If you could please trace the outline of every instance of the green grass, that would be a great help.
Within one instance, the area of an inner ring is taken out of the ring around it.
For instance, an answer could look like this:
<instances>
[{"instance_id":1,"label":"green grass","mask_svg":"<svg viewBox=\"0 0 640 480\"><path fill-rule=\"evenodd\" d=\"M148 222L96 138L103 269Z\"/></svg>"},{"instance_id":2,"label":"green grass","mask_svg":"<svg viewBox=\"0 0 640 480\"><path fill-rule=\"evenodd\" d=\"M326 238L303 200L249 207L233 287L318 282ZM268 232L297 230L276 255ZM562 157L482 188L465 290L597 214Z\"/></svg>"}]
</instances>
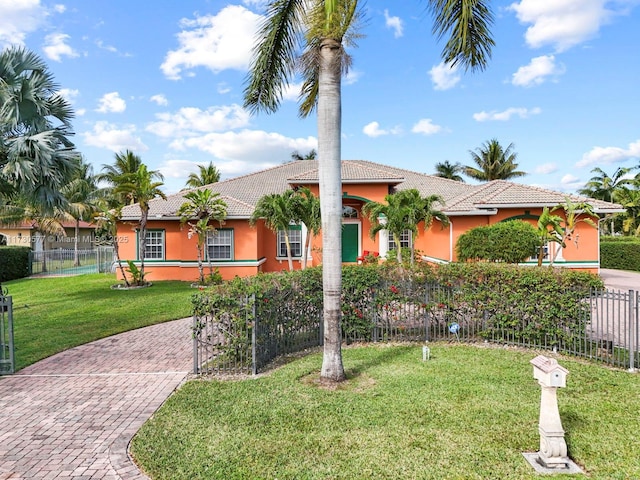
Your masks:
<instances>
[{"instance_id":1,"label":"green grass","mask_svg":"<svg viewBox=\"0 0 640 480\"><path fill-rule=\"evenodd\" d=\"M421 346L371 346L345 349L344 354L349 380L334 391L321 387L317 381L322 356L315 354L296 360L266 376L238 381L189 381L146 423L134 439L131 450L137 462L154 480L175 479L539 479L521 453L539 450L538 422L540 387L533 378L530 362L536 352L460 345L432 344L430 361L422 362ZM640 478L640 418L638 411L640 376L562 358L559 362L570 371L566 387L557 393L570 456L585 469L590 479L617 479Z\"/></svg>"},{"instance_id":2,"label":"green grass","mask_svg":"<svg viewBox=\"0 0 640 480\"><path fill-rule=\"evenodd\" d=\"M188 283L174 281L156 282L149 288L124 291L111 290L109 286L118 283L114 275L91 274L71 277L39 278L17 280L4 283L13 299L15 350L17 370L63 350L121 332L191 315L191 304L190 299L194 292Z\"/></svg>"}]
</instances>

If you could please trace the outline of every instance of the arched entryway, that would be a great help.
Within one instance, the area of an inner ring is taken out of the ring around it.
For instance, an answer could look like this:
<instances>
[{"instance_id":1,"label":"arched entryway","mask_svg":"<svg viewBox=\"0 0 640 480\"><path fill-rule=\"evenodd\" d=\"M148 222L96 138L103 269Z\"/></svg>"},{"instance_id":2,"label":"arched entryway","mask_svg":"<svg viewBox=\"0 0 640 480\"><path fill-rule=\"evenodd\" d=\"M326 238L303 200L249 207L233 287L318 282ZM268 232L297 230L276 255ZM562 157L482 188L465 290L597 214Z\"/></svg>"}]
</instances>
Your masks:
<instances>
[{"instance_id":1,"label":"arched entryway","mask_svg":"<svg viewBox=\"0 0 640 480\"><path fill-rule=\"evenodd\" d=\"M343 201L342 220L342 263L349 263L356 262L360 253L361 237L362 235L361 230L362 226L360 216L361 202L345 198Z\"/></svg>"}]
</instances>

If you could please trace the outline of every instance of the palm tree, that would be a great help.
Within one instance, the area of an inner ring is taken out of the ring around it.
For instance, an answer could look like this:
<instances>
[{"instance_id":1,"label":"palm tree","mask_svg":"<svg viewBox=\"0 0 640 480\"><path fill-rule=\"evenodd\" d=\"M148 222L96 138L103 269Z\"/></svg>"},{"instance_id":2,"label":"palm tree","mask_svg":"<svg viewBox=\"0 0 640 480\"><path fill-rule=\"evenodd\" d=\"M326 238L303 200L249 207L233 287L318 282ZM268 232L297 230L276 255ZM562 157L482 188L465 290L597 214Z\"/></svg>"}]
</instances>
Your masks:
<instances>
[{"instance_id":1,"label":"palm tree","mask_svg":"<svg viewBox=\"0 0 640 480\"><path fill-rule=\"evenodd\" d=\"M114 252L119 269L126 286L129 287L130 285L124 270L119 252L119 245L117 231L117 225L121 218L122 206L112 208L107 199L101 199L94 214L94 220L98 228L106 236L111 238L111 242L114 248Z\"/></svg>"},{"instance_id":2,"label":"palm tree","mask_svg":"<svg viewBox=\"0 0 640 480\"><path fill-rule=\"evenodd\" d=\"M441 196L434 194L428 196L422 197L416 189L409 189L400 193L407 197L405 201L411 206L409 219L411 227L412 236L412 240L410 248L411 252L411 264L414 265L415 255L415 241L417 237L417 226L422 221L425 231L430 228L434 220L439 220L443 227L449 226L449 217L441 211L434 208L434 204L444 205L444 201Z\"/></svg>"},{"instance_id":3,"label":"palm tree","mask_svg":"<svg viewBox=\"0 0 640 480\"><path fill-rule=\"evenodd\" d=\"M414 263L415 253L414 246L418 231L418 225L423 221L425 230L429 228L435 219L440 220L444 225L448 225L448 217L440 211L433 208L435 203L444 203L441 197L437 195L422 197L417 189L409 189L385 196L385 203L369 202L363 206L363 212L370 219L371 225L370 234L372 239L380 230L387 230L392 236L396 249L396 256L398 263L402 263L402 254L401 239L402 233L406 230L411 231L412 241L410 246L411 254L411 263Z\"/></svg>"},{"instance_id":4,"label":"palm tree","mask_svg":"<svg viewBox=\"0 0 640 480\"><path fill-rule=\"evenodd\" d=\"M39 210L51 213L54 208L64 205L65 200L60 191L61 187L70 180L76 169L78 154L68 137L73 134L71 124L73 111L68 101L59 94L59 88L47 66L38 56L24 48L14 46L0 52L0 194L18 193L33 205L40 205Z\"/></svg>"},{"instance_id":5,"label":"palm tree","mask_svg":"<svg viewBox=\"0 0 640 480\"><path fill-rule=\"evenodd\" d=\"M285 89L298 71L303 78L301 96L300 115L305 117L317 110L318 130L319 184L322 216L324 348L321 376L326 381L342 381L345 377L341 351L341 308L342 254L341 249L342 209L341 160L341 78L348 70L350 59L344 47L354 46L361 13L358 0L272 0L267 3L265 18L258 36L245 91L245 106L254 111L274 112L278 109ZM485 69L493 42L488 29L494 18L485 0L429 0L428 6L434 18L433 32L440 38L450 36L441 54L445 62L472 70Z\"/></svg>"},{"instance_id":6,"label":"palm tree","mask_svg":"<svg viewBox=\"0 0 640 480\"><path fill-rule=\"evenodd\" d=\"M167 199L160 187L164 184L159 181L154 181L154 177L157 173L153 171L149 171L145 164L140 164L135 173L126 175L119 179L123 181L114 188L114 195L124 198L130 199L131 203L138 203L139 205L141 214L139 224L139 247L140 275L138 281L139 285L144 285L146 245L147 241L146 235L146 231L149 209L150 209L149 202L158 197Z\"/></svg>"},{"instance_id":7,"label":"palm tree","mask_svg":"<svg viewBox=\"0 0 640 480\"><path fill-rule=\"evenodd\" d=\"M221 177L221 174L217 167L211 162L206 166L198 165L199 173L190 173L186 183L185 188L196 188L219 182Z\"/></svg>"},{"instance_id":8,"label":"palm tree","mask_svg":"<svg viewBox=\"0 0 640 480\"><path fill-rule=\"evenodd\" d=\"M81 161L79 168L71 181L62 187L61 192L67 201L67 203L63 210L64 216L73 221L75 225L74 250L74 266L80 266L79 255L79 229L81 221L90 221L96 210L97 192L97 187L93 173L90 165Z\"/></svg>"},{"instance_id":9,"label":"palm tree","mask_svg":"<svg viewBox=\"0 0 640 480\"><path fill-rule=\"evenodd\" d=\"M197 257L199 273L199 280L200 284L205 284L204 272L203 270L204 246L209 233L215 234L216 230L210 222L215 221L222 225L227 215L227 206L218 193L214 193L210 190L206 189L199 189L188 192L184 195L185 201L180 207L177 213L180 217L181 224L189 224L189 237L196 234L197 240Z\"/></svg>"},{"instance_id":10,"label":"palm tree","mask_svg":"<svg viewBox=\"0 0 640 480\"><path fill-rule=\"evenodd\" d=\"M265 195L259 199L254 211L250 218L250 224L255 225L259 219L263 219L267 228L277 234L279 231L283 231L287 253L289 270L293 270L293 265L289 235L289 229L292 222L295 222L297 213L297 205L296 192L292 190L287 190L280 194L273 194Z\"/></svg>"},{"instance_id":11,"label":"palm tree","mask_svg":"<svg viewBox=\"0 0 640 480\"><path fill-rule=\"evenodd\" d=\"M634 185L636 188L628 188L627 186L619 187L616 192L615 197L616 201L622 205L626 210L623 214L623 219L622 226L624 234L640 235L640 190L639 185Z\"/></svg>"},{"instance_id":12,"label":"palm tree","mask_svg":"<svg viewBox=\"0 0 640 480\"><path fill-rule=\"evenodd\" d=\"M464 172L465 168L459 162L452 164L447 160L443 162L436 163L435 167L436 171L435 176L452 180L462 182L464 182L464 180L460 173Z\"/></svg>"},{"instance_id":13,"label":"palm tree","mask_svg":"<svg viewBox=\"0 0 640 480\"><path fill-rule=\"evenodd\" d=\"M464 167L464 173L471 178L481 181L503 180L525 176L526 172L516 170L518 166L516 162L517 155L513 150L514 146L512 142L505 150L495 138L485 143L475 151L470 151L472 159L476 164L478 168L470 166Z\"/></svg>"},{"instance_id":14,"label":"palm tree","mask_svg":"<svg viewBox=\"0 0 640 480\"><path fill-rule=\"evenodd\" d=\"M540 246L538 252L538 266L542 266L543 260L545 255L544 248L549 242L554 242L560 244L564 248L565 244L562 240L562 236L564 231L562 226L563 220L560 216L551 214L551 213L548 207L544 207L543 211L538 220L537 224L537 228L540 242Z\"/></svg>"},{"instance_id":15,"label":"palm tree","mask_svg":"<svg viewBox=\"0 0 640 480\"><path fill-rule=\"evenodd\" d=\"M612 176L610 176L598 166L590 171L597 174L590 178L582 189L578 190L578 193L585 195L591 198L607 201L614 202L618 191L625 185L629 185L633 180L626 177L632 168L625 168L621 167L617 168ZM610 224L610 234L614 235L614 219L612 216Z\"/></svg>"},{"instance_id":16,"label":"palm tree","mask_svg":"<svg viewBox=\"0 0 640 480\"><path fill-rule=\"evenodd\" d=\"M565 202L552 208L550 214L557 210L563 210L565 218L563 222L561 238L559 243L564 246L567 240L573 240L577 248L579 240L577 234L574 238L575 231L579 223L584 223L597 229L596 223L591 219L597 217L591 205L585 202L573 202L569 197L565 197ZM549 265L553 265L561 249L556 249L553 257Z\"/></svg>"},{"instance_id":17,"label":"palm tree","mask_svg":"<svg viewBox=\"0 0 640 480\"><path fill-rule=\"evenodd\" d=\"M136 174L139 169L143 164L140 156L135 154L129 150L124 150L126 151L115 154L115 160L113 165L102 165L102 172L96 176L96 181L105 183L109 186L103 190L103 194L108 197L117 205L123 205L137 203L130 193L126 194L121 188L117 194L118 186L128 182L131 176ZM160 171L149 171L152 179L161 181L164 179Z\"/></svg>"},{"instance_id":18,"label":"palm tree","mask_svg":"<svg viewBox=\"0 0 640 480\"><path fill-rule=\"evenodd\" d=\"M60 210L49 211L41 203L33 203L31 198L26 196L14 195L5 203L0 206L0 225L17 225L25 222L31 225L34 239L41 239L42 243L41 245L43 253L42 258L42 271L46 273L47 269L46 255L44 254L45 242L44 235L55 235L66 236L63 224L64 218Z\"/></svg>"},{"instance_id":19,"label":"palm tree","mask_svg":"<svg viewBox=\"0 0 640 480\"><path fill-rule=\"evenodd\" d=\"M307 230L307 235L302 255L302 269L306 268L309 247L314 236L319 234L321 226L321 221L320 200L306 187L302 187L296 191L297 194L295 206L295 220L304 223Z\"/></svg>"},{"instance_id":20,"label":"palm tree","mask_svg":"<svg viewBox=\"0 0 640 480\"><path fill-rule=\"evenodd\" d=\"M307 154L303 155L301 154L296 150L291 153L291 157L292 161L313 160L315 160L317 156L317 153L315 149L311 149Z\"/></svg>"}]
</instances>

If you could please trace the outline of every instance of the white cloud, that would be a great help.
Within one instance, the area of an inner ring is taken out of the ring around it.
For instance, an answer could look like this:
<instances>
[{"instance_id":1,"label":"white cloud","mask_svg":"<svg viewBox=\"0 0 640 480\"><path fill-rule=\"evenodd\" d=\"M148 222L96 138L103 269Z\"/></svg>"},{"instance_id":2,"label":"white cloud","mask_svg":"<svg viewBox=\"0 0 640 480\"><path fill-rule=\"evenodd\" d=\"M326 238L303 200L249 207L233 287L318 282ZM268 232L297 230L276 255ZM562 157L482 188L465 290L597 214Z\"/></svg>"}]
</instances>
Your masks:
<instances>
[{"instance_id":1,"label":"white cloud","mask_svg":"<svg viewBox=\"0 0 640 480\"><path fill-rule=\"evenodd\" d=\"M97 111L101 113L120 113L124 112L126 108L126 104L125 100L120 97L118 92L111 92L104 95L99 101L99 105Z\"/></svg>"},{"instance_id":2,"label":"white cloud","mask_svg":"<svg viewBox=\"0 0 640 480\"><path fill-rule=\"evenodd\" d=\"M561 178L560 182L563 190L569 189L574 190L583 187L584 183L577 177L571 174L566 174Z\"/></svg>"},{"instance_id":3,"label":"white cloud","mask_svg":"<svg viewBox=\"0 0 640 480\"><path fill-rule=\"evenodd\" d=\"M0 3L0 49L13 44L23 44L27 35L36 30L43 24L46 16L46 8L40 4L40 0L23 0L19 1L3 0Z\"/></svg>"},{"instance_id":4,"label":"white cloud","mask_svg":"<svg viewBox=\"0 0 640 480\"><path fill-rule=\"evenodd\" d=\"M403 23L400 17L394 16L390 16L387 9L384 10L385 23L386 27L392 29L394 32L394 38L398 38L403 36Z\"/></svg>"},{"instance_id":5,"label":"white cloud","mask_svg":"<svg viewBox=\"0 0 640 480\"><path fill-rule=\"evenodd\" d=\"M227 83L223 82L222 82L217 85L217 93L221 94L225 94L231 92L232 89L231 88Z\"/></svg>"},{"instance_id":6,"label":"white cloud","mask_svg":"<svg viewBox=\"0 0 640 480\"><path fill-rule=\"evenodd\" d=\"M534 171L536 174L550 174L555 172L559 169L555 163L546 163L536 166L536 167Z\"/></svg>"},{"instance_id":7,"label":"white cloud","mask_svg":"<svg viewBox=\"0 0 640 480\"><path fill-rule=\"evenodd\" d=\"M188 19L183 19L180 24L183 29L177 36L180 48L168 52L160 68L166 77L176 80L181 78L182 71L192 69L196 67L203 66L216 73L226 69L247 70L256 36L262 17L239 5L229 5L221 10L217 15L210 15Z\"/></svg>"},{"instance_id":8,"label":"white cloud","mask_svg":"<svg viewBox=\"0 0 640 480\"><path fill-rule=\"evenodd\" d=\"M553 45L557 52L564 51L593 37L597 34L602 25L608 22L615 12L604 7L610 0L521 0L510 5L509 9L515 12L517 17L521 23L530 24L525 35L526 42L532 48L537 48L547 45Z\"/></svg>"},{"instance_id":9,"label":"white cloud","mask_svg":"<svg viewBox=\"0 0 640 480\"><path fill-rule=\"evenodd\" d=\"M165 160L159 168L160 173L166 178L186 178L190 172L198 172L198 163L193 161L176 159Z\"/></svg>"},{"instance_id":10,"label":"white cloud","mask_svg":"<svg viewBox=\"0 0 640 480\"><path fill-rule=\"evenodd\" d=\"M374 138L379 136L388 135L393 135L401 133L402 129L398 126L394 127L390 129L381 129L379 124L377 121L373 121L363 127L363 133L368 136Z\"/></svg>"},{"instance_id":11,"label":"white cloud","mask_svg":"<svg viewBox=\"0 0 640 480\"><path fill-rule=\"evenodd\" d=\"M72 103L73 103L80 93L79 90L75 89L61 88L58 92L60 95L68 101Z\"/></svg>"},{"instance_id":12,"label":"white cloud","mask_svg":"<svg viewBox=\"0 0 640 480\"><path fill-rule=\"evenodd\" d=\"M531 60L530 64L519 68L512 76L512 84L518 86L528 87L541 84L550 76L556 77L563 74L565 71L564 65L556 65L554 55L543 55L545 56L536 57Z\"/></svg>"},{"instance_id":13,"label":"white cloud","mask_svg":"<svg viewBox=\"0 0 640 480\"><path fill-rule=\"evenodd\" d=\"M61 4L55 4L53 8L56 13L64 13L67 9L65 5Z\"/></svg>"},{"instance_id":14,"label":"white cloud","mask_svg":"<svg viewBox=\"0 0 640 480\"><path fill-rule=\"evenodd\" d=\"M592 165L601 165L606 164L619 163L634 159L640 159L640 140L629 144L628 148L612 147L601 147L597 146L592 148L589 152L585 153L580 161L576 163L576 167L584 167Z\"/></svg>"},{"instance_id":15,"label":"white cloud","mask_svg":"<svg viewBox=\"0 0 640 480\"><path fill-rule=\"evenodd\" d=\"M62 33L56 33L45 36L45 45L43 48L46 57L57 62L61 61L63 56L71 57L72 58L80 55L69 45L65 42L71 37L69 35Z\"/></svg>"},{"instance_id":16,"label":"white cloud","mask_svg":"<svg viewBox=\"0 0 640 480\"><path fill-rule=\"evenodd\" d=\"M163 94L157 94L150 97L150 101L156 103L157 105L164 106L168 105L168 101L165 95Z\"/></svg>"},{"instance_id":17,"label":"white cloud","mask_svg":"<svg viewBox=\"0 0 640 480\"><path fill-rule=\"evenodd\" d=\"M483 111L478 113L473 113L473 117L477 122L492 121L507 121L511 119L511 117L515 115L523 119L525 119L533 115L541 114L541 109L537 107L531 109L523 108L515 108L513 107L501 112L494 111L488 112Z\"/></svg>"},{"instance_id":18,"label":"white cloud","mask_svg":"<svg viewBox=\"0 0 640 480\"><path fill-rule=\"evenodd\" d=\"M381 131L379 123L375 121L373 121L363 127L363 133L368 136L374 138L380 136L385 135L389 132L382 130Z\"/></svg>"},{"instance_id":19,"label":"white cloud","mask_svg":"<svg viewBox=\"0 0 640 480\"><path fill-rule=\"evenodd\" d=\"M356 83L362 76L362 72L351 69L350 69L347 74L343 79L343 83L346 85L351 85Z\"/></svg>"},{"instance_id":20,"label":"white cloud","mask_svg":"<svg viewBox=\"0 0 640 480\"><path fill-rule=\"evenodd\" d=\"M136 134L136 129L134 125L126 125L121 127L102 121L95 123L92 131L82 133L86 145L108 149L112 151L117 152L127 149L134 151L146 151L149 149Z\"/></svg>"},{"instance_id":21,"label":"white cloud","mask_svg":"<svg viewBox=\"0 0 640 480\"><path fill-rule=\"evenodd\" d=\"M182 150L189 148L194 148L208 153L219 159L235 162L241 161L254 167L242 168L241 172L253 171L255 166L268 164L270 165L279 164L286 160L290 160L291 151L308 151L312 149L317 149L317 139L313 137L301 138L291 138L280 134L256 130L245 130L237 132L210 133L199 137L183 138L176 140L170 144L171 149ZM219 164L215 161L217 167L227 173L241 173L229 170L223 170L224 164Z\"/></svg>"},{"instance_id":22,"label":"white cloud","mask_svg":"<svg viewBox=\"0 0 640 480\"><path fill-rule=\"evenodd\" d=\"M411 132L416 133L427 135L432 135L440 132L444 129L440 126L435 124L434 125L431 119L420 119L413 127Z\"/></svg>"},{"instance_id":23,"label":"white cloud","mask_svg":"<svg viewBox=\"0 0 640 480\"><path fill-rule=\"evenodd\" d=\"M157 121L148 125L146 130L161 137L167 138L199 135L205 133L241 128L247 126L250 121L250 114L239 105L234 104L230 106L212 107L204 110L194 107L185 107L180 109L175 113L161 113L156 115Z\"/></svg>"},{"instance_id":24,"label":"white cloud","mask_svg":"<svg viewBox=\"0 0 640 480\"><path fill-rule=\"evenodd\" d=\"M461 77L457 73L458 67L441 62L441 63L433 67L429 70L429 74L434 85L434 90L447 90L453 88L460 81Z\"/></svg>"},{"instance_id":25,"label":"white cloud","mask_svg":"<svg viewBox=\"0 0 640 480\"><path fill-rule=\"evenodd\" d=\"M298 83L293 83L288 85L284 90L282 99L286 101L291 101L295 102L298 101L303 84L302 82Z\"/></svg>"}]
</instances>

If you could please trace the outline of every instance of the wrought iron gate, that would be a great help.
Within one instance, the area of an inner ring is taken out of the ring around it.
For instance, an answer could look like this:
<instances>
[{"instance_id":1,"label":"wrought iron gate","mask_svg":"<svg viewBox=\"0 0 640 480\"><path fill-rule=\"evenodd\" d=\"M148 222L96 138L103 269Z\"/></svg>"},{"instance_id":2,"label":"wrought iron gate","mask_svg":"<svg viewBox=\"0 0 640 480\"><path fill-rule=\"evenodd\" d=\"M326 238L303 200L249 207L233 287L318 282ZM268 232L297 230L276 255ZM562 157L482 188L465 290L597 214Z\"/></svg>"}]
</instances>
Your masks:
<instances>
[{"instance_id":1,"label":"wrought iron gate","mask_svg":"<svg viewBox=\"0 0 640 480\"><path fill-rule=\"evenodd\" d=\"M13 324L12 305L12 297L7 295L7 289L0 284L0 375L9 374L13 374L15 369L14 352Z\"/></svg>"}]
</instances>

